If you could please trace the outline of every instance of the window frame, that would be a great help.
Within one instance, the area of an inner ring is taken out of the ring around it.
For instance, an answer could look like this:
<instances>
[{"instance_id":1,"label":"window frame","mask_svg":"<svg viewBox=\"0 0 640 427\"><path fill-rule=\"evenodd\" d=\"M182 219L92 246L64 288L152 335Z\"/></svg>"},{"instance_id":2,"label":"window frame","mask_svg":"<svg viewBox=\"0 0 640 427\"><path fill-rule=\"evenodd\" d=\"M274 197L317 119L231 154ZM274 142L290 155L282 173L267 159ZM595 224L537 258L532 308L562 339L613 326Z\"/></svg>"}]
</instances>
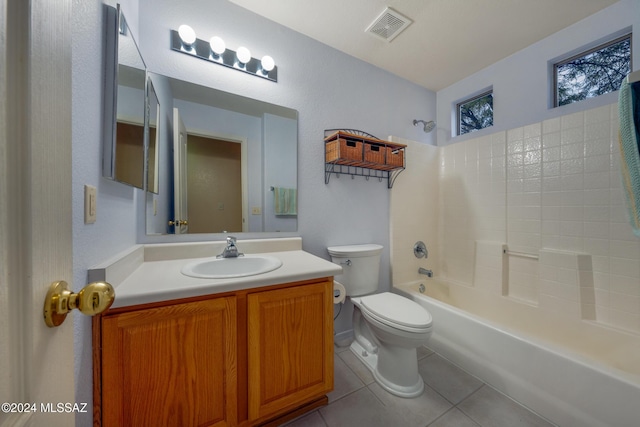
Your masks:
<instances>
[{"instance_id":1,"label":"window frame","mask_svg":"<svg viewBox=\"0 0 640 427\"><path fill-rule=\"evenodd\" d=\"M630 31L620 35L616 36L602 43L598 43L596 46L586 49L582 49L577 53L558 61L559 60L553 61L551 69L552 71L553 97L552 109L573 104L580 101L575 101L568 104L559 105L558 92L558 67L566 64L578 58L581 58L589 55L595 52L599 51L628 39L630 48L629 63L630 70L633 70L633 41L632 32ZM581 101L596 98L597 96L593 97L588 97Z\"/></svg>"},{"instance_id":2,"label":"window frame","mask_svg":"<svg viewBox=\"0 0 640 427\"><path fill-rule=\"evenodd\" d=\"M490 88L483 90L479 93L475 95L471 96L460 101L455 103L456 134L455 136L460 136L472 133L475 131L470 131L465 133L461 133L461 120L460 107L465 104L467 104L476 100L484 97L491 94L492 100L492 125L480 129L476 129L476 131L488 128L493 126L493 121L494 117L493 112L493 101L495 100L493 87Z\"/></svg>"}]
</instances>

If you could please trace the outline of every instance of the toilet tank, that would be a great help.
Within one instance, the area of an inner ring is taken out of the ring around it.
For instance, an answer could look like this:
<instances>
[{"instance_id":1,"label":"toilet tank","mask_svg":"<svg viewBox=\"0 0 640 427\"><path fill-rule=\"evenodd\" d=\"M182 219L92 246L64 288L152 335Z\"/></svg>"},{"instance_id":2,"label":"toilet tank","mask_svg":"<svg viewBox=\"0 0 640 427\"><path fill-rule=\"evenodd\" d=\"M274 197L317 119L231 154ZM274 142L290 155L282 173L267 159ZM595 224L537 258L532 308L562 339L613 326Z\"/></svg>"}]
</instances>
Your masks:
<instances>
[{"instance_id":1,"label":"toilet tank","mask_svg":"<svg viewBox=\"0 0 640 427\"><path fill-rule=\"evenodd\" d=\"M383 249L382 245L372 244L364 244L360 245L333 246L327 248L333 262L341 265L343 269L343 273L335 276L335 280L344 285L348 296L361 296L377 292L379 279L380 256Z\"/></svg>"}]
</instances>

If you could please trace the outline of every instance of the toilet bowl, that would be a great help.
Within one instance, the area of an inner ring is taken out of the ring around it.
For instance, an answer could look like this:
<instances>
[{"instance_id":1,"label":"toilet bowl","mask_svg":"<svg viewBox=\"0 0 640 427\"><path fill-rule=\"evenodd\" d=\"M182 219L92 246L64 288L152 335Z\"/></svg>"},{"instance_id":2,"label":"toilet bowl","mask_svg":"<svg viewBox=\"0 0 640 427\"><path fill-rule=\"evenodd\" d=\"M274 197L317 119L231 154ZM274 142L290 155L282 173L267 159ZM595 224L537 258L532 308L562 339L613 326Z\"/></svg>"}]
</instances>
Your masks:
<instances>
[{"instance_id":1,"label":"toilet bowl","mask_svg":"<svg viewBox=\"0 0 640 427\"><path fill-rule=\"evenodd\" d=\"M428 311L414 301L390 292L376 293L378 286L379 259L383 248L379 245L351 245L328 247L333 262L343 265L343 275L336 276L336 280L345 286L346 294L354 305L353 320L354 339L349 349L371 370L377 383L392 394L407 398L419 396L424 391L424 382L418 371L417 348L426 344L431 334L432 326L432 318Z\"/></svg>"}]
</instances>

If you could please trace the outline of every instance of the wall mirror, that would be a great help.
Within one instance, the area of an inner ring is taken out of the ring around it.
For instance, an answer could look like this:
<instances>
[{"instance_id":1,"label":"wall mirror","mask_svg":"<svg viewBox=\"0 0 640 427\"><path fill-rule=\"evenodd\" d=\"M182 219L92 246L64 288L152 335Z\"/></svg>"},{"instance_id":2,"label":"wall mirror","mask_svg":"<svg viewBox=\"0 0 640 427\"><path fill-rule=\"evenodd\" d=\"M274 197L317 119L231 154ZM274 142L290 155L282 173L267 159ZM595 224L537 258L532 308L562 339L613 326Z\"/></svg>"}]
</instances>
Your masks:
<instances>
[{"instance_id":1,"label":"wall mirror","mask_svg":"<svg viewBox=\"0 0 640 427\"><path fill-rule=\"evenodd\" d=\"M160 189L146 204L147 234L178 234L297 231L297 111L284 107L240 96L149 72L161 109L158 125L160 129L157 148L161 173L159 177Z\"/></svg>"},{"instance_id":2,"label":"wall mirror","mask_svg":"<svg viewBox=\"0 0 640 427\"><path fill-rule=\"evenodd\" d=\"M160 119L160 106L151 78L147 78L147 103L148 131L147 138L148 142L147 162L147 191L153 193L158 193L159 189L159 153L158 148L159 130L158 126Z\"/></svg>"},{"instance_id":3,"label":"wall mirror","mask_svg":"<svg viewBox=\"0 0 640 427\"><path fill-rule=\"evenodd\" d=\"M104 139L103 158L103 176L139 188L144 188L145 146L146 68L141 55L120 8L105 6L106 14L106 46Z\"/></svg>"}]
</instances>

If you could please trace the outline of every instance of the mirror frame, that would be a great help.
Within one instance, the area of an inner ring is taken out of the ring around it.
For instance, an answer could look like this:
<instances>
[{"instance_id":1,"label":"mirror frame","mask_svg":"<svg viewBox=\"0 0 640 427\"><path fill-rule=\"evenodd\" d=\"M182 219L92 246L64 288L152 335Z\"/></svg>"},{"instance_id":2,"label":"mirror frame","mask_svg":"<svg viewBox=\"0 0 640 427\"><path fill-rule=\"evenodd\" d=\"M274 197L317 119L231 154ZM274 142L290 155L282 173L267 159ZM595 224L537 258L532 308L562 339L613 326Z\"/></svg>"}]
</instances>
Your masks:
<instances>
[{"instance_id":1,"label":"mirror frame","mask_svg":"<svg viewBox=\"0 0 640 427\"><path fill-rule=\"evenodd\" d=\"M119 3L114 7L105 4L105 55L104 59L105 67L104 90L102 174L104 178L143 190L147 190L147 161L149 124L148 105L148 71L136 41L133 36L129 35L138 53L144 75L143 100L140 107L143 112L143 129L141 173L142 177L142 182L140 186L120 179L116 176L118 106L119 72L120 61L119 54L119 41L123 26L130 32Z\"/></svg>"},{"instance_id":2,"label":"mirror frame","mask_svg":"<svg viewBox=\"0 0 640 427\"><path fill-rule=\"evenodd\" d=\"M144 188L150 193L159 194L159 142L161 106L154 88L152 80L147 69L146 75L145 114L144 151ZM151 137L152 119L152 110L151 103L155 101L155 116L153 120L155 124L155 137L153 142ZM152 142L154 147L153 160L150 156L151 152ZM150 167L153 162L153 168ZM153 170L153 176L151 173Z\"/></svg>"},{"instance_id":3,"label":"mirror frame","mask_svg":"<svg viewBox=\"0 0 640 427\"><path fill-rule=\"evenodd\" d=\"M103 156L102 161L103 177L111 180L115 180L116 139L117 105L117 88L119 32L121 11L118 4L116 8L104 4L105 12L105 68L104 91L103 144Z\"/></svg>"}]
</instances>

